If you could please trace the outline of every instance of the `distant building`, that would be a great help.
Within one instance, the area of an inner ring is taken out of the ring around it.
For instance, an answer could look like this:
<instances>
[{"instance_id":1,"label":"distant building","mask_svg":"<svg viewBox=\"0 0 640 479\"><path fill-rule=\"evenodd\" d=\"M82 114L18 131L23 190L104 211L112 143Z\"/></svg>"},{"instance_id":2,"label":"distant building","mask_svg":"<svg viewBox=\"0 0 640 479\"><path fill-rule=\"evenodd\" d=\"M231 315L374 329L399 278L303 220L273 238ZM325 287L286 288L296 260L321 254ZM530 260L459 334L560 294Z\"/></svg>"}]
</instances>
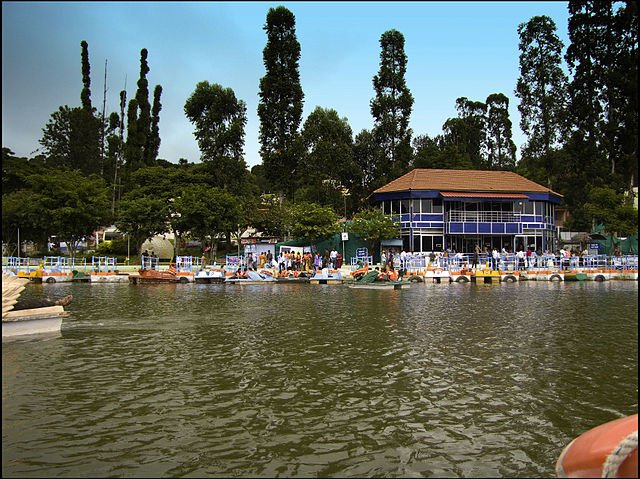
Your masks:
<instances>
[{"instance_id":1,"label":"distant building","mask_svg":"<svg viewBox=\"0 0 640 479\"><path fill-rule=\"evenodd\" d=\"M420 252L441 251L447 249L468 253L473 252L476 243L482 247L517 250L531 247L541 251L556 248L557 232L555 221L555 209L562 199L562 195L512 172L504 171L425 169L415 169L408 173L375 190L371 197L371 202L400 221L402 246L405 251Z\"/></svg>"}]
</instances>

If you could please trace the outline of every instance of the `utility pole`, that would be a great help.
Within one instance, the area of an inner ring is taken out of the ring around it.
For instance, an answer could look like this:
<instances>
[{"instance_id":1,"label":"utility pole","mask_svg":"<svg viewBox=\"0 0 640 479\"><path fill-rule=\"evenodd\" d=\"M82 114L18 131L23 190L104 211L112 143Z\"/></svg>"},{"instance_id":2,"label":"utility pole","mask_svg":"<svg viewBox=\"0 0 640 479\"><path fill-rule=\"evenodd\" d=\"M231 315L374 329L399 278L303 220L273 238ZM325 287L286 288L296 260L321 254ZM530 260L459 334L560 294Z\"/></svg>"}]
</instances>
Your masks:
<instances>
[{"instance_id":1,"label":"utility pole","mask_svg":"<svg viewBox=\"0 0 640 479\"><path fill-rule=\"evenodd\" d=\"M101 176L104 177L104 167L105 155L104 157L105 149L105 124L106 104L107 82L107 59L105 59L104 78L103 103L102 113L101 144Z\"/></svg>"}]
</instances>

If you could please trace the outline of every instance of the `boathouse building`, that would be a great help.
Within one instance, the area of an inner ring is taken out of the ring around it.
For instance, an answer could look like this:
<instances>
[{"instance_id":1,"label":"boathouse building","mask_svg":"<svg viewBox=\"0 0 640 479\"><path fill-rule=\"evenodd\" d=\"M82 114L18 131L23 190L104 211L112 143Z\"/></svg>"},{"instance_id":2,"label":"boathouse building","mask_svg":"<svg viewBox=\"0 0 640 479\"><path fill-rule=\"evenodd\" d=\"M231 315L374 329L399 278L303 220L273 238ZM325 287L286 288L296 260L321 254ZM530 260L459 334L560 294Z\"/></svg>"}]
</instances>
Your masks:
<instances>
[{"instance_id":1,"label":"boathouse building","mask_svg":"<svg viewBox=\"0 0 640 479\"><path fill-rule=\"evenodd\" d=\"M449 249L472 254L476 244L491 249L496 248L500 251L503 247L515 251L531 247L538 251L554 250L556 245L555 207L563 196L513 172L505 171L426 169L415 169L376 190L371 195L371 202L385 213L396 217L401 225L401 237L404 250L408 252L435 252Z\"/></svg>"}]
</instances>

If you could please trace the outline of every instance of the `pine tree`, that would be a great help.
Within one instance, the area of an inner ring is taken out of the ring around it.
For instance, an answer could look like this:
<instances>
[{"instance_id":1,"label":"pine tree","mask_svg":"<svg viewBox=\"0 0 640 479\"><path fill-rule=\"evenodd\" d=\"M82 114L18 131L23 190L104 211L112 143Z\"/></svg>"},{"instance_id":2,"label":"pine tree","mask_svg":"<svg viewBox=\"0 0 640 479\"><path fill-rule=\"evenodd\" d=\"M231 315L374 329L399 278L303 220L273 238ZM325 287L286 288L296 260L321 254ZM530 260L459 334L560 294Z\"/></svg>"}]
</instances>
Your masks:
<instances>
[{"instance_id":1,"label":"pine tree","mask_svg":"<svg viewBox=\"0 0 640 479\"><path fill-rule=\"evenodd\" d=\"M512 123L509 117L509 99L503 93L496 93L488 96L486 102L487 113L486 116L486 148L487 160L486 165L488 169L509 170L513 170L515 167L516 157L515 159L516 147L512 139Z\"/></svg>"},{"instance_id":2,"label":"pine tree","mask_svg":"<svg viewBox=\"0 0 640 479\"><path fill-rule=\"evenodd\" d=\"M405 78L407 59L404 49L404 36L398 30L389 30L382 34L380 41L381 50L380 57L380 68L378 74L373 77L373 84L376 95L370 102L371 113L374 118L373 136L385 152L385 161L380 172L388 181L405 173L409 169L412 157L411 138L412 133L409 124L414 99L406 85Z\"/></svg>"},{"instance_id":3,"label":"pine tree","mask_svg":"<svg viewBox=\"0 0 640 479\"><path fill-rule=\"evenodd\" d=\"M263 28L267 34L267 43L263 51L263 58L266 74L261 78L259 92L260 100L257 110L260 121L260 150L267 179L280 193L293 194L293 179L296 174L300 149L299 131L302 115L304 94L301 87L299 70L300 46L296 36L294 14L282 6L268 10L266 22Z\"/></svg>"},{"instance_id":4,"label":"pine tree","mask_svg":"<svg viewBox=\"0 0 640 479\"><path fill-rule=\"evenodd\" d=\"M521 116L520 127L529 139L522 149L522 159L520 167L525 175L537 181L544 182L551 188L555 182L554 177L560 165L554 165L555 151L561 147L566 133L566 113L568 104L567 77L562 69L562 56L563 44L556 34L556 26L552 19L547 16L537 16L518 26L520 57L519 55L520 73L515 92L520 101L518 108Z\"/></svg>"}]
</instances>

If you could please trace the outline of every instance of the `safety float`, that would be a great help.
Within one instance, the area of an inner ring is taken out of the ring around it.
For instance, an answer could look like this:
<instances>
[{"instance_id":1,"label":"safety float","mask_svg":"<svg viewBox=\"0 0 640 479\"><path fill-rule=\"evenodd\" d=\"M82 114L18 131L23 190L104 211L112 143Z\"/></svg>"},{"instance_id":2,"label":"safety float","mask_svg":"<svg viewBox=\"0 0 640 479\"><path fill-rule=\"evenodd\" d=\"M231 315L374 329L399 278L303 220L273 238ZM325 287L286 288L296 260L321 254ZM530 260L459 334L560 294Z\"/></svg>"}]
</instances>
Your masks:
<instances>
[{"instance_id":1,"label":"safety float","mask_svg":"<svg viewBox=\"0 0 640 479\"><path fill-rule=\"evenodd\" d=\"M564 478L593 478L597 477L612 478L625 478L638 477L638 414L614 420L596 427L582 434L568 444L560 455L555 468L557 477Z\"/></svg>"}]
</instances>

